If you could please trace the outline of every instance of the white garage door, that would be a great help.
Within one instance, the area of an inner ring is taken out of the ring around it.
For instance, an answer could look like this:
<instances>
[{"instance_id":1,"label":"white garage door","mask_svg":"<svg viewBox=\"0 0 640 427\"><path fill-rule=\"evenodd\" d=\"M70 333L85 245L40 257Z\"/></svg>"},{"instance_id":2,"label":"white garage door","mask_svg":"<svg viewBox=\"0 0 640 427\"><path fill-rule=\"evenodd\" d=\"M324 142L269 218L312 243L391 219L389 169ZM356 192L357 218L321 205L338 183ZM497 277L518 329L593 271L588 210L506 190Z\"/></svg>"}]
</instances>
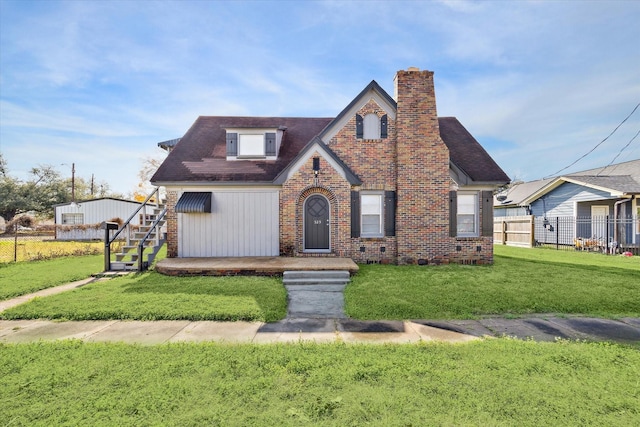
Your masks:
<instances>
[{"instance_id":1,"label":"white garage door","mask_svg":"<svg viewBox=\"0 0 640 427\"><path fill-rule=\"evenodd\" d=\"M260 191L248 191L213 191L211 213L178 213L178 251L180 257L231 257L254 256L279 256L279 194L278 190Z\"/></svg>"}]
</instances>

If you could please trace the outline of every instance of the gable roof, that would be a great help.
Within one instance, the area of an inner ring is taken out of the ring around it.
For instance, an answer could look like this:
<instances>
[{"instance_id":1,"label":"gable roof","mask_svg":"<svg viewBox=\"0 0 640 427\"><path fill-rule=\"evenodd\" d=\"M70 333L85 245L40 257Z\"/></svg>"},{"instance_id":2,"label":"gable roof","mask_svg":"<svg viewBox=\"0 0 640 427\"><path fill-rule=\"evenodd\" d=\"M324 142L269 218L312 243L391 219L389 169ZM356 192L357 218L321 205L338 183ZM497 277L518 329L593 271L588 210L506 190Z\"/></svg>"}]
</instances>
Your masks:
<instances>
[{"instance_id":1,"label":"gable roof","mask_svg":"<svg viewBox=\"0 0 640 427\"><path fill-rule=\"evenodd\" d=\"M496 206L528 205L565 183L571 183L608 192L614 197L624 197L640 193L640 159L630 161L582 171L544 180L532 181L516 185L509 189L505 194L508 200L502 203L495 203Z\"/></svg>"},{"instance_id":2,"label":"gable roof","mask_svg":"<svg viewBox=\"0 0 640 427\"><path fill-rule=\"evenodd\" d=\"M373 79L326 127L319 136L324 143L328 143L331 139L346 123L352 117L372 98L394 120L397 108L397 102Z\"/></svg>"},{"instance_id":3,"label":"gable roof","mask_svg":"<svg viewBox=\"0 0 640 427\"><path fill-rule=\"evenodd\" d=\"M546 186L553 179L545 179L526 182L522 182L512 185L506 190L498 194L494 198L494 207L510 207L522 205L523 201L531 195ZM504 200L501 200L502 196L504 196Z\"/></svg>"},{"instance_id":4,"label":"gable roof","mask_svg":"<svg viewBox=\"0 0 640 427\"><path fill-rule=\"evenodd\" d=\"M394 120L398 104L376 81L372 80L335 118L312 118L200 116L189 130L179 141L152 177L151 182L157 185L176 183L208 183L212 182L234 184L280 184L282 176L286 176L295 161L306 154L312 145L325 144L324 151L349 182L357 186L360 180L338 157L326 144L346 123L356 112L372 99ZM441 138L450 151L450 165L461 184L506 184L511 180L478 142L455 117L438 118ZM226 160L226 128L286 128L277 160Z\"/></svg>"},{"instance_id":5,"label":"gable roof","mask_svg":"<svg viewBox=\"0 0 640 427\"><path fill-rule=\"evenodd\" d=\"M319 151L332 166L352 185L361 185L362 181L319 137L316 137L306 145L296 158L292 160L290 164L274 179L274 183L278 184L282 184L313 154L314 150Z\"/></svg>"}]
</instances>

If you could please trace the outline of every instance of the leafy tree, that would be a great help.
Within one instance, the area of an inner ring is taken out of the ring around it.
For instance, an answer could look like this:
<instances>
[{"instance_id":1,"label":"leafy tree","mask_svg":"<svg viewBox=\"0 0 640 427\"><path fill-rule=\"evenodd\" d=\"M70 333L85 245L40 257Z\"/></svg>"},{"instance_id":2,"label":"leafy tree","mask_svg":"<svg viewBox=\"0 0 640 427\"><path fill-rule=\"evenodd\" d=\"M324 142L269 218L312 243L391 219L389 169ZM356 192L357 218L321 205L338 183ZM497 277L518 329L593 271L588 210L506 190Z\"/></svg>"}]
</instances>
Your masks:
<instances>
[{"instance_id":1,"label":"leafy tree","mask_svg":"<svg viewBox=\"0 0 640 427\"><path fill-rule=\"evenodd\" d=\"M63 178L53 165L39 165L30 169L29 178L26 183L10 176L7 172L6 162L0 156L0 215L9 221L18 213L23 212L33 211L40 215L49 217L53 216L53 205L72 201L72 187L71 178ZM75 177L74 183L75 199L79 201L99 197L122 197L122 195L111 193L108 183L103 181L94 187L94 195L91 194L91 184L81 177Z\"/></svg>"},{"instance_id":2,"label":"leafy tree","mask_svg":"<svg viewBox=\"0 0 640 427\"><path fill-rule=\"evenodd\" d=\"M8 173L6 162L1 152L0 154L0 178L1 178L7 175Z\"/></svg>"},{"instance_id":3,"label":"leafy tree","mask_svg":"<svg viewBox=\"0 0 640 427\"><path fill-rule=\"evenodd\" d=\"M156 156L148 156L141 160L142 165L140 170L138 173L139 182L136 189L133 194L134 200L142 202L146 199L149 194L153 191L153 187L149 183L150 179L164 160L166 156L166 151L161 154Z\"/></svg>"},{"instance_id":4,"label":"leafy tree","mask_svg":"<svg viewBox=\"0 0 640 427\"><path fill-rule=\"evenodd\" d=\"M18 212L29 210L29 205L22 190L22 183L15 179L7 175L0 176L0 215L8 221L12 219Z\"/></svg>"}]
</instances>

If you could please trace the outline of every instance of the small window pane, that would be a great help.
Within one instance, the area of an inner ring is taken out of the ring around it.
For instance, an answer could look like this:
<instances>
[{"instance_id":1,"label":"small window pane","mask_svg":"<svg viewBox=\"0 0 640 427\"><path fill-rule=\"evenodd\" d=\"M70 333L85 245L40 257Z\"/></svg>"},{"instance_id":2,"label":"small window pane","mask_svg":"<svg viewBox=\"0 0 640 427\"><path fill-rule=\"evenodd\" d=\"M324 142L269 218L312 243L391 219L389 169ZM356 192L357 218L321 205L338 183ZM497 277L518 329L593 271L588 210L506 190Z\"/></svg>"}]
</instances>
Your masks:
<instances>
[{"instance_id":1,"label":"small window pane","mask_svg":"<svg viewBox=\"0 0 640 427\"><path fill-rule=\"evenodd\" d=\"M476 198L474 195L458 195L458 214L471 214L471 215L475 214Z\"/></svg>"},{"instance_id":2,"label":"small window pane","mask_svg":"<svg viewBox=\"0 0 640 427\"><path fill-rule=\"evenodd\" d=\"M367 234L371 235L372 234L381 234L381 226L380 215L362 215L362 233L366 235Z\"/></svg>"},{"instance_id":3,"label":"small window pane","mask_svg":"<svg viewBox=\"0 0 640 427\"><path fill-rule=\"evenodd\" d=\"M364 120L364 128L363 139L380 139L380 118L374 113L365 115Z\"/></svg>"},{"instance_id":4,"label":"small window pane","mask_svg":"<svg viewBox=\"0 0 640 427\"><path fill-rule=\"evenodd\" d=\"M83 214L81 213L63 213L62 216L62 224L69 225L74 225L83 224Z\"/></svg>"},{"instance_id":5,"label":"small window pane","mask_svg":"<svg viewBox=\"0 0 640 427\"><path fill-rule=\"evenodd\" d=\"M382 235L382 217L383 195L373 194L366 195L361 195L361 236L377 237Z\"/></svg>"},{"instance_id":6,"label":"small window pane","mask_svg":"<svg viewBox=\"0 0 640 427\"><path fill-rule=\"evenodd\" d=\"M381 202L382 196L378 195L361 195L361 204L362 214L381 214Z\"/></svg>"},{"instance_id":7,"label":"small window pane","mask_svg":"<svg viewBox=\"0 0 640 427\"><path fill-rule=\"evenodd\" d=\"M465 233L463 234L475 233L475 215L458 215L458 233L460 234Z\"/></svg>"},{"instance_id":8,"label":"small window pane","mask_svg":"<svg viewBox=\"0 0 640 427\"><path fill-rule=\"evenodd\" d=\"M264 135L248 135L240 135L239 149L238 156L264 156Z\"/></svg>"},{"instance_id":9,"label":"small window pane","mask_svg":"<svg viewBox=\"0 0 640 427\"><path fill-rule=\"evenodd\" d=\"M457 201L457 234L460 236L476 236L478 232L477 228L478 220L477 221L478 213L478 198L476 194L458 194Z\"/></svg>"}]
</instances>

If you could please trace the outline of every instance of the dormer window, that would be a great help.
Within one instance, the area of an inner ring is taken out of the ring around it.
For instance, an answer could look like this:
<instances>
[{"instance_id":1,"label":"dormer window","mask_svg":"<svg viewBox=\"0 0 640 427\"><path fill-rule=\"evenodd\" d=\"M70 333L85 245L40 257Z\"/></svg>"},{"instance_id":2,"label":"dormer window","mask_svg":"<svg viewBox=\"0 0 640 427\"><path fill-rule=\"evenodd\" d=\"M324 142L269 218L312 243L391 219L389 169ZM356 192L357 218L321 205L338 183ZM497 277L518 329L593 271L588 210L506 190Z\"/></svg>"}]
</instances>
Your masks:
<instances>
[{"instance_id":1,"label":"dormer window","mask_svg":"<svg viewBox=\"0 0 640 427\"><path fill-rule=\"evenodd\" d=\"M239 134L238 147L238 157L265 157L265 135L243 134Z\"/></svg>"},{"instance_id":2,"label":"dormer window","mask_svg":"<svg viewBox=\"0 0 640 427\"><path fill-rule=\"evenodd\" d=\"M227 160L258 159L275 160L280 146L285 128L269 129L226 129L226 152Z\"/></svg>"},{"instance_id":3,"label":"dormer window","mask_svg":"<svg viewBox=\"0 0 640 427\"><path fill-rule=\"evenodd\" d=\"M387 138L387 132L388 118L386 114L381 117L374 113L370 113L363 116L356 114L356 137L359 139L371 140Z\"/></svg>"}]
</instances>

